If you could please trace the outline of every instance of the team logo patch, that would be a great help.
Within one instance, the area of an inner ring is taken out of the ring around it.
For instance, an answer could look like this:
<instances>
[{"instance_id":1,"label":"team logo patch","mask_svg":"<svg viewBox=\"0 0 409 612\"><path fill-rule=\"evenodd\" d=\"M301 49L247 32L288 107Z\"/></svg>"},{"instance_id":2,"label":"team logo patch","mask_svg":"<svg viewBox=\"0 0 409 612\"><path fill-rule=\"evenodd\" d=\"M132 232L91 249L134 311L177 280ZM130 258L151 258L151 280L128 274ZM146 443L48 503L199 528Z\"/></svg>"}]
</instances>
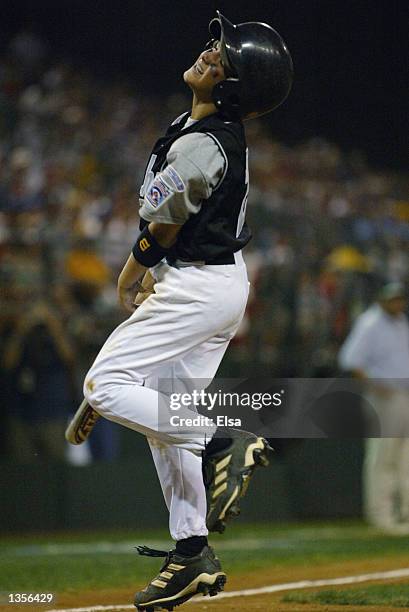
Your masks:
<instances>
[{"instance_id":1,"label":"team logo patch","mask_svg":"<svg viewBox=\"0 0 409 612\"><path fill-rule=\"evenodd\" d=\"M151 245L145 236L139 243L140 250L143 252L147 250Z\"/></svg>"},{"instance_id":2,"label":"team logo patch","mask_svg":"<svg viewBox=\"0 0 409 612\"><path fill-rule=\"evenodd\" d=\"M164 182L158 177L153 182L149 188L147 193L145 197L155 209L157 207L171 194L170 190Z\"/></svg>"},{"instance_id":3,"label":"team logo patch","mask_svg":"<svg viewBox=\"0 0 409 612\"><path fill-rule=\"evenodd\" d=\"M186 189L184 183L182 179L175 169L170 165L168 165L163 172L163 174L167 176L172 182L175 186L177 190L177 191L182 192Z\"/></svg>"}]
</instances>

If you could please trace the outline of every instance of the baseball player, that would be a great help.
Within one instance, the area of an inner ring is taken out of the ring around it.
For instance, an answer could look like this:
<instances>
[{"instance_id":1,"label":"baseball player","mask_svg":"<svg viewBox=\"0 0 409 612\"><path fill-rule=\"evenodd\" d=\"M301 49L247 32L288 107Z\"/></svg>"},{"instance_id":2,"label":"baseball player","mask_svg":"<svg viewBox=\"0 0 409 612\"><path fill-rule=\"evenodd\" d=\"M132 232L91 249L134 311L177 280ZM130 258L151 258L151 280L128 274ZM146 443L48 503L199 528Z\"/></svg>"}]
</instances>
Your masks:
<instances>
[{"instance_id":1,"label":"baseball player","mask_svg":"<svg viewBox=\"0 0 409 612\"><path fill-rule=\"evenodd\" d=\"M203 378L205 387L215 375L224 354L242 319L248 297L249 285L241 251L251 237L245 218L249 185L247 149L242 121L271 111L284 101L291 88L293 71L290 53L280 35L268 25L256 22L234 25L219 13L209 26L213 39L183 76L193 95L192 109L176 119L154 146L148 162L140 196L141 232L118 279L118 299L132 315L110 335L87 375L84 384L85 399L67 433L68 440L79 442L88 434L99 415L144 434L148 439L170 516L170 532L177 545L169 552L139 547L140 554L166 557L160 572L134 599L138 610L172 609L200 592L217 595L227 578L207 540L208 531L222 531L228 518L238 513L240 499L256 466L267 464L269 447L264 439L244 431L207 429L207 438L187 428L171 431L161 426L161 418L167 419L167 406L157 388L158 379L169 379L182 386Z\"/></svg>"}]
</instances>

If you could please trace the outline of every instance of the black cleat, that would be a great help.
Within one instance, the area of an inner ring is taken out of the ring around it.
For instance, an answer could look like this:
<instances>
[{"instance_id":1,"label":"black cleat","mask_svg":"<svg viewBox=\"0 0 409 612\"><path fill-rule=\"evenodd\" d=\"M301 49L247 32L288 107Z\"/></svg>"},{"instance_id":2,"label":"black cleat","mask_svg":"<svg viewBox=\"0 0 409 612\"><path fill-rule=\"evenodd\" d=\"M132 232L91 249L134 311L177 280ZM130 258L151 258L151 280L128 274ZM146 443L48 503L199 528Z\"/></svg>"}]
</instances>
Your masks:
<instances>
[{"instance_id":1,"label":"black cleat","mask_svg":"<svg viewBox=\"0 0 409 612\"><path fill-rule=\"evenodd\" d=\"M265 439L245 431L225 428L227 435L233 439L227 448L214 453L207 453L206 448L203 454L203 476L206 489L208 509L207 516L207 526L210 532L217 531L221 533L225 530L227 520L239 515L240 511L239 504L239 499L245 495L250 480L256 467L269 465L270 454L273 450Z\"/></svg>"},{"instance_id":2,"label":"black cleat","mask_svg":"<svg viewBox=\"0 0 409 612\"><path fill-rule=\"evenodd\" d=\"M223 590L227 575L222 571L219 559L215 555L211 547L206 546L199 555L192 557L183 557L174 550L169 552L152 550L146 547L138 547L138 552L143 555L150 556L166 556L166 560L159 573L148 585L145 589L135 594L135 605L137 610L149 612L162 609L171 611L175 607L185 602L198 593L214 596Z\"/></svg>"},{"instance_id":3,"label":"black cleat","mask_svg":"<svg viewBox=\"0 0 409 612\"><path fill-rule=\"evenodd\" d=\"M67 441L74 445L82 444L90 435L97 421L100 417L99 413L94 410L84 398L76 413L69 424L65 432L65 437Z\"/></svg>"}]
</instances>

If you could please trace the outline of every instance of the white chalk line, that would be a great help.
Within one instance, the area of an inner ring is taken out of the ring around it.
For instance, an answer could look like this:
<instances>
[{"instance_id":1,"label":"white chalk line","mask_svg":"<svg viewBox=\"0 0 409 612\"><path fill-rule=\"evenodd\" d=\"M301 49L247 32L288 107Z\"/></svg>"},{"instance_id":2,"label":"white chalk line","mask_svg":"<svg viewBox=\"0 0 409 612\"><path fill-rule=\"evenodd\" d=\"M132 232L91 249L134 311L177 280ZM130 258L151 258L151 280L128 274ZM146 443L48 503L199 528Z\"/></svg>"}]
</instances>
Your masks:
<instances>
[{"instance_id":1,"label":"white chalk line","mask_svg":"<svg viewBox=\"0 0 409 612\"><path fill-rule=\"evenodd\" d=\"M233 591L220 593L217 597L216 602L222 599L275 593L285 591L317 587L346 585L374 581L404 578L409 576L409 568L403 568L401 569L351 576L329 579L307 580L289 583L278 584L262 587L237 591ZM51 610L48 612L109 612L127 610L136 610L134 605L114 605L106 606L96 605L98 606L64 609L57 609ZM185 603L205 603L209 598L196 597Z\"/></svg>"}]
</instances>

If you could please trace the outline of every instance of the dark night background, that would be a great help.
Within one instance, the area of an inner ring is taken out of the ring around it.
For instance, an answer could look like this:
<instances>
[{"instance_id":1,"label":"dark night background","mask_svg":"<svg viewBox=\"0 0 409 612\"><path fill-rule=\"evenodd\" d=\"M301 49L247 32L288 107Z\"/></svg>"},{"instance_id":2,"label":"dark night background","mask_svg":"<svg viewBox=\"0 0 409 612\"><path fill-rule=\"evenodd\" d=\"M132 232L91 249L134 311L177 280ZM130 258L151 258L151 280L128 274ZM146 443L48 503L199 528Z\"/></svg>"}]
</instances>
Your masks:
<instances>
[{"instance_id":1,"label":"dark night background","mask_svg":"<svg viewBox=\"0 0 409 612\"><path fill-rule=\"evenodd\" d=\"M56 57L63 56L71 58L76 64L89 67L100 76L112 79L124 74L132 78L137 86L157 92L163 89L183 90L180 74L198 53L207 38L207 23L212 16L216 5L233 21L259 20L268 22L280 31L292 52L296 73L295 85L289 101L269 119L277 136L290 143L314 135L324 135L349 150L354 147L366 151L373 162L382 165L404 167L408 140L408 63L407 44L408 2L399 0L347 1L321 0L283 0L250 2L241 0L225 0L205 2L179 0L175 3L161 0L109 2L74 0L46 1L16 0L11 3L2 3L2 46L4 50L11 36L26 24L33 24L49 43Z\"/></svg>"}]
</instances>

